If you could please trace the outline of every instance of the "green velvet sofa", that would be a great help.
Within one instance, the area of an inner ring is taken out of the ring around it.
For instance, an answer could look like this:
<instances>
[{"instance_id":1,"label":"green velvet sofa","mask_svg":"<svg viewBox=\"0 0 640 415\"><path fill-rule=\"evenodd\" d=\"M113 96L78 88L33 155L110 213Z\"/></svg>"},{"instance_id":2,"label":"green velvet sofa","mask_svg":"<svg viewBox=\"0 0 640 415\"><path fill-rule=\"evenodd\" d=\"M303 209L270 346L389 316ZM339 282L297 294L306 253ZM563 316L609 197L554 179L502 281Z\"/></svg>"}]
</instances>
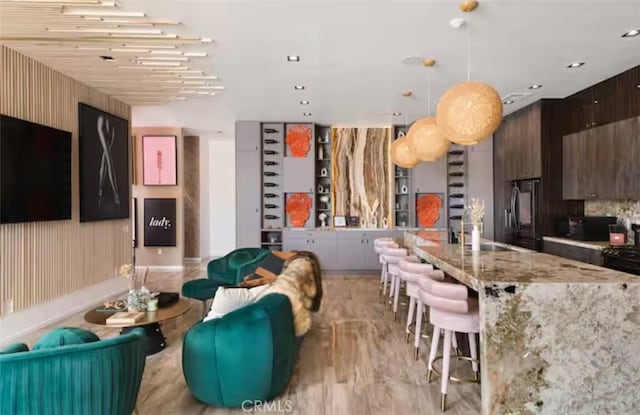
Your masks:
<instances>
[{"instance_id":1,"label":"green velvet sofa","mask_svg":"<svg viewBox=\"0 0 640 415\"><path fill-rule=\"evenodd\" d=\"M7 353L0 355L0 414L5 415L87 415L130 415L135 408L145 363L145 344L143 329L136 329L125 335L89 343L26 351L26 346L22 345L6 348Z\"/></svg>"},{"instance_id":2,"label":"green velvet sofa","mask_svg":"<svg viewBox=\"0 0 640 415\"><path fill-rule=\"evenodd\" d=\"M221 318L195 324L186 334L183 340L183 354L182 359L184 376L189 389L197 399L209 405L220 407L238 407L249 401L265 401L280 395L286 388L293 373L297 360L301 338L295 338L291 305L287 296L279 294L270 294L255 303L234 311Z\"/></svg>"}]
</instances>

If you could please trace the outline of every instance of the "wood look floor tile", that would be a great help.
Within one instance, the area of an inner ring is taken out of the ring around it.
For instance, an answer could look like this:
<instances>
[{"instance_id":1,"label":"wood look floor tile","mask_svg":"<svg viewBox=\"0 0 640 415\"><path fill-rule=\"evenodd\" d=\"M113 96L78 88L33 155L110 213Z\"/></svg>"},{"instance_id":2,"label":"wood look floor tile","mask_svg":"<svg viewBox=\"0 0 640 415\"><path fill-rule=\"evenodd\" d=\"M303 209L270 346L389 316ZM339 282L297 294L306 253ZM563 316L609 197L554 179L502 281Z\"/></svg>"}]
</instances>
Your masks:
<instances>
[{"instance_id":1,"label":"wood look floor tile","mask_svg":"<svg viewBox=\"0 0 640 415\"><path fill-rule=\"evenodd\" d=\"M422 342L420 360L413 359L413 341L405 343L404 322L406 308L400 308L398 321L394 321L392 313L382 302L379 292L379 274L359 275L330 274L323 277L324 296L321 310L314 315L313 327L303 340L299 361L287 390L274 400L271 413L288 413L306 415L325 415L378 414L382 415L439 414L440 382L437 378L426 385L428 343ZM234 409L209 407L195 399L188 390L182 372L182 341L185 331L201 318L201 304L197 300L187 314L163 324L162 328L167 341L167 349L147 358L137 406L140 414L180 415L185 414L219 415L248 413L239 408ZM451 383L449 387L447 415L467 415L480 413L480 387L476 385L462 385ZM206 276L206 264L188 264L183 272L150 272L147 285L151 290L172 291L178 292L185 281ZM86 328L105 338L118 335L119 329L96 326L83 322L83 312L55 324L32 333L20 340L32 345L45 332L54 327L69 326ZM469 375L468 364L460 363L460 367Z\"/></svg>"}]
</instances>

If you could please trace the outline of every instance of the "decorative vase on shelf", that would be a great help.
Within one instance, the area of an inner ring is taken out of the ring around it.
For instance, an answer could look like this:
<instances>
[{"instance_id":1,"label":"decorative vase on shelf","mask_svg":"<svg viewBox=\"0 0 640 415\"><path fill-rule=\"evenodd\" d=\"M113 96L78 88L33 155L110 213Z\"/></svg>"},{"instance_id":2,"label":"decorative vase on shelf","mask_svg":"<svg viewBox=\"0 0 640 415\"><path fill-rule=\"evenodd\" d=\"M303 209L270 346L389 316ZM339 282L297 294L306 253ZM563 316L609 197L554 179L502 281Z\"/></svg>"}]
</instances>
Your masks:
<instances>
[{"instance_id":1,"label":"decorative vase on shelf","mask_svg":"<svg viewBox=\"0 0 640 415\"><path fill-rule=\"evenodd\" d=\"M472 251L476 252L480 251L480 231L478 225L474 224L473 226L472 233L472 248L471 246Z\"/></svg>"}]
</instances>

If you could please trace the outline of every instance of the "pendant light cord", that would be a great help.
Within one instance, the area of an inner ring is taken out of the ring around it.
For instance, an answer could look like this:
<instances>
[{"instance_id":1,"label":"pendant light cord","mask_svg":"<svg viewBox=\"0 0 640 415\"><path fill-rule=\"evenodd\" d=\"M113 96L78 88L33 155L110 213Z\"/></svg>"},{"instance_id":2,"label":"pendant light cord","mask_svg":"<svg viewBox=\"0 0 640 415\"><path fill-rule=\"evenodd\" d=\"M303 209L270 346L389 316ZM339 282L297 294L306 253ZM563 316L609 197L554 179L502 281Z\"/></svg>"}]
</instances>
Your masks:
<instances>
[{"instance_id":1,"label":"pendant light cord","mask_svg":"<svg viewBox=\"0 0 640 415\"><path fill-rule=\"evenodd\" d=\"M468 20L466 25L467 39L467 81L470 81L471 77L471 28L469 23Z\"/></svg>"},{"instance_id":2,"label":"pendant light cord","mask_svg":"<svg viewBox=\"0 0 640 415\"><path fill-rule=\"evenodd\" d=\"M430 82L430 78L428 78L427 81L427 116L428 118L431 114L431 95Z\"/></svg>"}]
</instances>

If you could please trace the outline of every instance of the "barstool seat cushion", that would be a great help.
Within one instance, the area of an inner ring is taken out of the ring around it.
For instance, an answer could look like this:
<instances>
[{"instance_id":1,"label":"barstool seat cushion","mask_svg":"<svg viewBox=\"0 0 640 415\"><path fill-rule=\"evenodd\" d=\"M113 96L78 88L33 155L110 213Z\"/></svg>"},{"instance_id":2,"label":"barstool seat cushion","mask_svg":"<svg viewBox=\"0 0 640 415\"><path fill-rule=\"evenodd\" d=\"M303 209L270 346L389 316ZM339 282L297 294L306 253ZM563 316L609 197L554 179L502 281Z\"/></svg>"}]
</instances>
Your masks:
<instances>
[{"instance_id":1,"label":"barstool seat cushion","mask_svg":"<svg viewBox=\"0 0 640 415\"><path fill-rule=\"evenodd\" d=\"M462 333L479 333L480 323L480 319L478 309L478 301L475 299L469 299L469 312L465 313L456 313L439 309L439 308L429 303L430 309L430 321L435 327Z\"/></svg>"}]
</instances>

